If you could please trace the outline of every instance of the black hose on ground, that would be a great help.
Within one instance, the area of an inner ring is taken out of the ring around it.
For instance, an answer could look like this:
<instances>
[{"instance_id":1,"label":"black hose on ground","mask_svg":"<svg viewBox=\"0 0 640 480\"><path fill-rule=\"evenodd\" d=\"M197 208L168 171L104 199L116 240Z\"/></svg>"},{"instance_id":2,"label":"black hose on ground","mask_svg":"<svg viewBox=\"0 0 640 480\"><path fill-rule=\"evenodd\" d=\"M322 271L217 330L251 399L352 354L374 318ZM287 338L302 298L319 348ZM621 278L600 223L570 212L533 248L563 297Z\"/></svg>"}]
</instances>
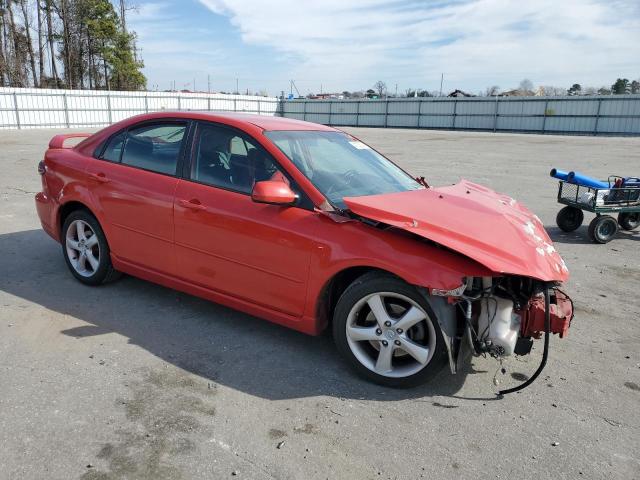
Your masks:
<instances>
[{"instance_id":1,"label":"black hose on ground","mask_svg":"<svg viewBox=\"0 0 640 480\"><path fill-rule=\"evenodd\" d=\"M543 370L545 368L548 356L551 325L550 327L550 305L549 288L546 283L544 286L545 318L545 333L543 354L541 362L538 368L532 376L525 382L515 387L508 389L499 391L497 395L501 396L507 394L516 392L521 390L533 383Z\"/></svg>"}]
</instances>

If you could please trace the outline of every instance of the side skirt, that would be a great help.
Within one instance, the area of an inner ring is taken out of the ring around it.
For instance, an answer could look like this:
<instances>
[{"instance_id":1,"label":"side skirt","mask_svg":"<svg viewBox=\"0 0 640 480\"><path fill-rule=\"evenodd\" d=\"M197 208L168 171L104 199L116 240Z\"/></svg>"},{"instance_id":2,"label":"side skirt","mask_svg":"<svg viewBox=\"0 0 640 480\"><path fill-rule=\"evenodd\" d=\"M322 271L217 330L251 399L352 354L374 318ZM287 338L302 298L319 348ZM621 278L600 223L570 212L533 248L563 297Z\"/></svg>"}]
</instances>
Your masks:
<instances>
[{"instance_id":1,"label":"side skirt","mask_svg":"<svg viewBox=\"0 0 640 480\"><path fill-rule=\"evenodd\" d=\"M135 277L211 301L268 321L311 335L317 335L321 332L315 330L315 319L306 317L297 317L245 301L241 299L216 291L161 273L122 260L112 254L111 258L113 266L117 270Z\"/></svg>"}]
</instances>

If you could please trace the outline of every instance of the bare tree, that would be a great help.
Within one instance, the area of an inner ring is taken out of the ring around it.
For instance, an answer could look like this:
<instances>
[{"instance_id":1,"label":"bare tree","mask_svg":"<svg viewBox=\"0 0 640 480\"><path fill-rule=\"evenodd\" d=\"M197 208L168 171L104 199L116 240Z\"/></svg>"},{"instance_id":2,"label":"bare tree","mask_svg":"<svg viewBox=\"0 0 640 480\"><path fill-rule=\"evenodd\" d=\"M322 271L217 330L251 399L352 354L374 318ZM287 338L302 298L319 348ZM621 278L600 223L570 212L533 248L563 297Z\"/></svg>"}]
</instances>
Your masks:
<instances>
[{"instance_id":1,"label":"bare tree","mask_svg":"<svg viewBox=\"0 0 640 480\"><path fill-rule=\"evenodd\" d=\"M44 55L43 36L43 24L42 13L41 9L40 0L36 0L37 24L38 46L39 80L40 78L39 85L41 88L45 77Z\"/></svg>"},{"instance_id":2,"label":"bare tree","mask_svg":"<svg viewBox=\"0 0 640 480\"><path fill-rule=\"evenodd\" d=\"M8 57L8 67L10 78L10 83L14 86L18 86L22 87L27 86L27 78L25 74L26 54L24 47L25 42L24 37L15 21L13 9L12 0L6 0L6 6L9 16L9 30L12 42Z\"/></svg>"},{"instance_id":3,"label":"bare tree","mask_svg":"<svg viewBox=\"0 0 640 480\"><path fill-rule=\"evenodd\" d=\"M34 52L30 29L30 17L27 6L26 0L21 0L19 1L23 17L24 33L26 38L27 50L29 56L29 60L30 64L34 87L38 87L38 79L36 71L35 55Z\"/></svg>"},{"instance_id":4,"label":"bare tree","mask_svg":"<svg viewBox=\"0 0 640 480\"><path fill-rule=\"evenodd\" d=\"M378 94L378 97L382 97L384 93L388 90L387 89L386 83L381 80L379 80L373 86L375 90Z\"/></svg>"},{"instance_id":5,"label":"bare tree","mask_svg":"<svg viewBox=\"0 0 640 480\"><path fill-rule=\"evenodd\" d=\"M46 22L47 24L47 39L49 47L49 53L51 64L51 76L53 80L55 87L58 87L59 83L59 77L56 64L55 58L56 58L54 46L54 34L52 18L51 11L51 6L52 0L44 0Z\"/></svg>"},{"instance_id":6,"label":"bare tree","mask_svg":"<svg viewBox=\"0 0 640 480\"><path fill-rule=\"evenodd\" d=\"M494 86L487 87L484 93L484 96L489 97L498 95L500 92L500 87L496 85L492 85Z\"/></svg>"},{"instance_id":7,"label":"bare tree","mask_svg":"<svg viewBox=\"0 0 640 480\"><path fill-rule=\"evenodd\" d=\"M4 2L0 0L0 5L1 9L0 14L0 20L1 24L0 29L0 81L3 87L7 84L9 80L8 73L8 68L7 53L6 28L5 13Z\"/></svg>"}]
</instances>

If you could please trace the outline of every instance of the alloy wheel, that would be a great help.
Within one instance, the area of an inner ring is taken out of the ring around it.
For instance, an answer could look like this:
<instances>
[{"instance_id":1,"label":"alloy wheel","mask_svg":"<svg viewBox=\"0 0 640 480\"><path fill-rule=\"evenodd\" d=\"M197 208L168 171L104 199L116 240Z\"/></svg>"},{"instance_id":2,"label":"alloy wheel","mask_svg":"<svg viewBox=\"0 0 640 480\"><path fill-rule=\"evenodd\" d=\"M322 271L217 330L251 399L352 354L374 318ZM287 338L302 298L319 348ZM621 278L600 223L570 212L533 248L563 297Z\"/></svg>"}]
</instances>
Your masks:
<instances>
[{"instance_id":1,"label":"alloy wheel","mask_svg":"<svg viewBox=\"0 0 640 480\"><path fill-rule=\"evenodd\" d=\"M73 269L80 275L84 277L90 277L95 274L100 264L100 248L97 235L89 224L82 220L75 220L69 226L66 232L66 236L65 245L68 258Z\"/></svg>"},{"instance_id":2,"label":"alloy wheel","mask_svg":"<svg viewBox=\"0 0 640 480\"><path fill-rule=\"evenodd\" d=\"M353 306L349 313L346 324L346 333L348 345L358 361L368 369L380 375L393 378L406 377L414 374L426 367L433 357L436 345L436 332L431 320L423 308L410 298L395 292L377 292L364 297Z\"/></svg>"}]
</instances>

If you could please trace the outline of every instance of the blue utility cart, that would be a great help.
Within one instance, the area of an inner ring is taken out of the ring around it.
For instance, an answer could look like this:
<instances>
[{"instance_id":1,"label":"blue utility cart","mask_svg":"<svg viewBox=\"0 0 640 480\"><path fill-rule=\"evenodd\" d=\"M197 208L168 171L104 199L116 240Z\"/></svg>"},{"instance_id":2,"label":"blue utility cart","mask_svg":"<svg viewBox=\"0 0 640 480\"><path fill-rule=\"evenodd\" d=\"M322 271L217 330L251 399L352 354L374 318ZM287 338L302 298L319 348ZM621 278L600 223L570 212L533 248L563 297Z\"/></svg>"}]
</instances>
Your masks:
<instances>
[{"instance_id":1,"label":"blue utility cart","mask_svg":"<svg viewBox=\"0 0 640 480\"><path fill-rule=\"evenodd\" d=\"M559 228L566 232L571 232L577 229L582 223L584 219L584 211L595 213L596 217L589 223L588 234L593 242L603 244L609 242L616 234L619 228L631 231L640 226L640 179L633 177L610 176L607 183L608 187L595 187L572 183L567 180L559 180L557 202L566 205L557 214L556 222ZM617 212L617 219L611 216Z\"/></svg>"}]
</instances>

